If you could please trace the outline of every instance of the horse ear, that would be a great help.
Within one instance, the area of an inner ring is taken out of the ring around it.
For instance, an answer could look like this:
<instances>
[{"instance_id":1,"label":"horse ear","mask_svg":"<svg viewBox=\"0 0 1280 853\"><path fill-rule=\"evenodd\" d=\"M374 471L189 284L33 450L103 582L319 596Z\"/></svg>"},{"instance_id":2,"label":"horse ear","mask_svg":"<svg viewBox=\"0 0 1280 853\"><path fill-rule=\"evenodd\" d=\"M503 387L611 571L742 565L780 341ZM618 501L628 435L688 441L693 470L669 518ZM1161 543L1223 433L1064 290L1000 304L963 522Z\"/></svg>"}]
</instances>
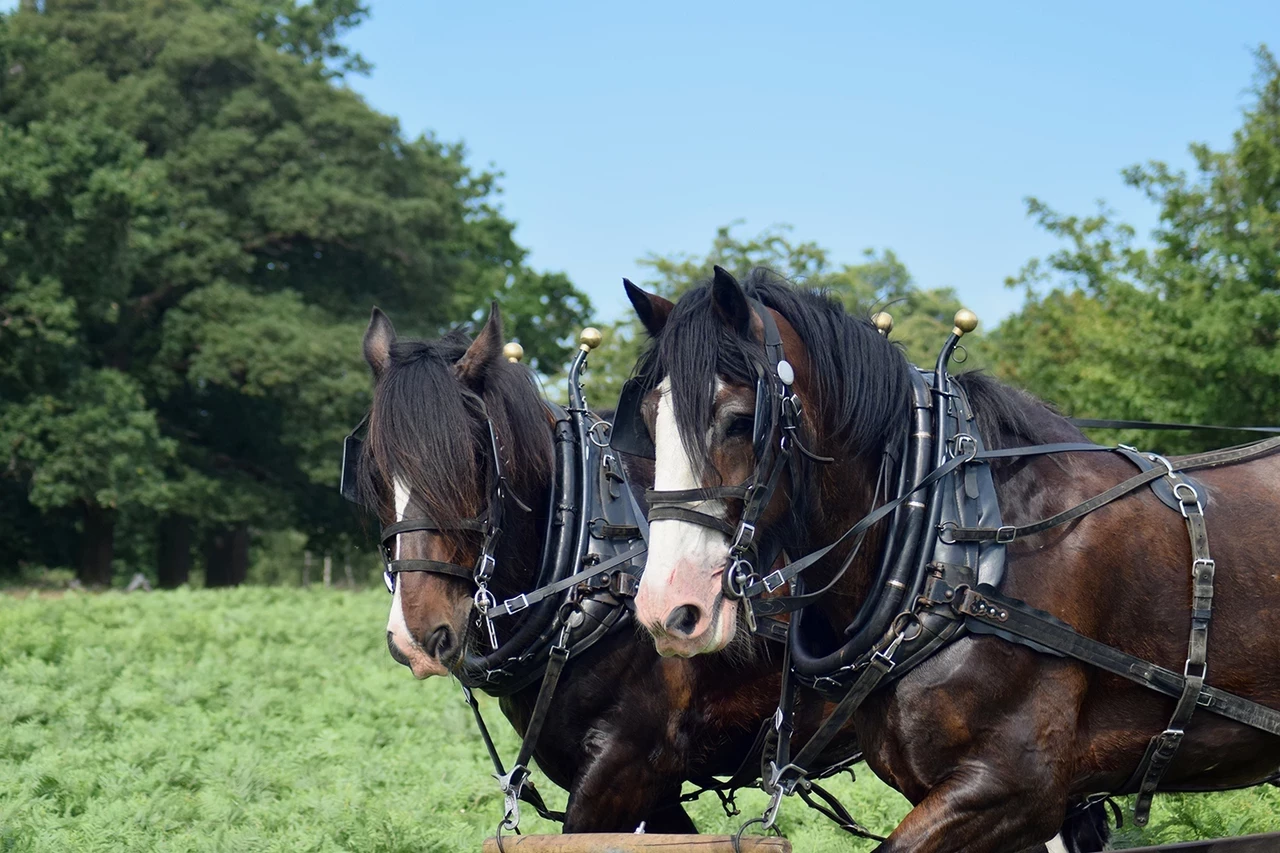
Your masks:
<instances>
[{"instance_id":1,"label":"horse ear","mask_svg":"<svg viewBox=\"0 0 1280 853\"><path fill-rule=\"evenodd\" d=\"M714 269L712 288L713 305L723 320L734 329L743 334L748 334L753 313L746 294L742 287L733 275L718 265Z\"/></svg>"},{"instance_id":2,"label":"horse ear","mask_svg":"<svg viewBox=\"0 0 1280 853\"><path fill-rule=\"evenodd\" d=\"M363 339L363 355L373 372L375 380L380 379L390 365L390 348L396 341L396 333L390 319L376 305L372 310L370 322Z\"/></svg>"},{"instance_id":3,"label":"horse ear","mask_svg":"<svg viewBox=\"0 0 1280 853\"><path fill-rule=\"evenodd\" d=\"M672 302L656 294L646 292L624 277L623 282L626 293L641 322L651 337L659 336L665 327L668 318L674 306Z\"/></svg>"},{"instance_id":4,"label":"horse ear","mask_svg":"<svg viewBox=\"0 0 1280 853\"><path fill-rule=\"evenodd\" d=\"M500 359L504 341L500 310L496 301L491 304L490 313L486 322L472 343L455 365L458 376L463 382L474 389L481 387L490 368Z\"/></svg>"}]
</instances>

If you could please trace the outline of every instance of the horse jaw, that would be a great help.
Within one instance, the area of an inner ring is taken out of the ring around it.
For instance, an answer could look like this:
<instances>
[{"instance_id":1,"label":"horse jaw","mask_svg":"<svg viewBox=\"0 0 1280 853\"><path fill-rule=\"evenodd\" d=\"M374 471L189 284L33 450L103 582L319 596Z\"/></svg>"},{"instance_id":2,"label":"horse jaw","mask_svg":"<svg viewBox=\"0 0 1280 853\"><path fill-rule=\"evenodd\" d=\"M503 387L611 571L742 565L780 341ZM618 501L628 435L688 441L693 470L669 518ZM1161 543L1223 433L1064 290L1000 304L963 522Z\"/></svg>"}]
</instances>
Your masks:
<instances>
[{"instance_id":1,"label":"horse jaw","mask_svg":"<svg viewBox=\"0 0 1280 853\"><path fill-rule=\"evenodd\" d=\"M638 621L652 634L659 654L686 657L723 650L732 640L737 627L737 603L724 597L720 581L730 551L725 536L711 529L677 520L661 519L652 522L647 561L636 600ZM655 490L681 490L701 487L695 467L680 438L670 395L670 379L661 382L655 427L656 456L654 486ZM668 630L667 623L676 609L687 606L696 607L698 616L691 631L674 633ZM690 507L713 514L724 514L722 501L707 501Z\"/></svg>"},{"instance_id":2,"label":"horse jaw","mask_svg":"<svg viewBox=\"0 0 1280 853\"><path fill-rule=\"evenodd\" d=\"M413 637L405 617L402 598L402 584L397 579L387 626L388 641L400 655L396 658L408 665L416 679L424 679L431 676L448 675L448 669L439 661L425 652ZM396 521L403 521L410 498L410 491L397 477L394 481Z\"/></svg>"}]
</instances>

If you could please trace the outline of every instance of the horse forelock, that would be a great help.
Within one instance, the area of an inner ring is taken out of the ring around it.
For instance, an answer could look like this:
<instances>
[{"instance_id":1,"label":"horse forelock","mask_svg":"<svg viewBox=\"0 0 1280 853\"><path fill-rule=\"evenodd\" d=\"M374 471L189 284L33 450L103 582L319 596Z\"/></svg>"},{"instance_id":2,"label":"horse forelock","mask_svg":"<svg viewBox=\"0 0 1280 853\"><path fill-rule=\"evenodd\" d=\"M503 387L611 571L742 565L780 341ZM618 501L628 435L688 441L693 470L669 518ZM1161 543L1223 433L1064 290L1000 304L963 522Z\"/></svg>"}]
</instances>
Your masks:
<instances>
[{"instance_id":1,"label":"horse forelock","mask_svg":"<svg viewBox=\"0 0 1280 853\"><path fill-rule=\"evenodd\" d=\"M400 341L392 346L390 366L377 384L361 466L360 489L368 503L391 511L392 483L400 484L430 518L446 525L482 512L486 507L491 479L491 451L484 417L487 413L497 436L509 485L521 500L531 501L533 486L550 474L550 431L541 399L526 368L503 361L490 367L479 394L463 385L454 366L471 341L464 333L456 330L435 341Z\"/></svg>"},{"instance_id":2,"label":"horse forelock","mask_svg":"<svg viewBox=\"0 0 1280 853\"><path fill-rule=\"evenodd\" d=\"M794 330L805 347L814 398L806 402L814 407L829 448L878 457L887 446L900 440L908 425L906 413L910 388L910 367L899 348L880 335L868 318L848 314L841 304L820 290L801 288L769 270L755 269L742 282L747 294L778 313ZM753 386L759 370L772 370L774 365L766 365L763 344L738 333L721 319L713 303L709 281L686 293L678 302L660 336L651 345L637 366L637 375L650 388L669 376L679 433L691 458L706 460L710 456L706 428L712 413L717 378L729 384Z\"/></svg>"}]
</instances>

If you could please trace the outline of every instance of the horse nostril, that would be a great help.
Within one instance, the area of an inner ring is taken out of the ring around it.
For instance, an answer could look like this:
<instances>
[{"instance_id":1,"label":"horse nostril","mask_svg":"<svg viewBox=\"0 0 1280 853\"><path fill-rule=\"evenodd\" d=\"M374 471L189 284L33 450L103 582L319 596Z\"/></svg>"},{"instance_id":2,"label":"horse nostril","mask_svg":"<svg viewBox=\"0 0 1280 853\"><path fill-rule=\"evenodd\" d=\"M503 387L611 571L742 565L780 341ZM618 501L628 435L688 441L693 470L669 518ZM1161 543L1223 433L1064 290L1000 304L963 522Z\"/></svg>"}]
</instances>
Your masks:
<instances>
[{"instance_id":1,"label":"horse nostril","mask_svg":"<svg viewBox=\"0 0 1280 853\"><path fill-rule=\"evenodd\" d=\"M423 650L430 656L441 662L445 659L453 646L453 637L452 632L448 626L441 626L431 633L423 645Z\"/></svg>"},{"instance_id":2,"label":"horse nostril","mask_svg":"<svg viewBox=\"0 0 1280 853\"><path fill-rule=\"evenodd\" d=\"M698 607L692 604L687 604L675 608L669 615L665 623L665 629L672 634L687 637L692 634L699 621L701 613Z\"/></svg>"},{"instance_id":3,"label":"horse nostril","mask_svg":"<svg viewBox=\"0 0 1280 853\"><path fill-rule=\"evenodd\" d=\"M387 643L390 654L394 661L405 666L410 666L410 662L406 656L402 653L396 645L391 631L387 631Z\"/></svg>"}]
</instances>

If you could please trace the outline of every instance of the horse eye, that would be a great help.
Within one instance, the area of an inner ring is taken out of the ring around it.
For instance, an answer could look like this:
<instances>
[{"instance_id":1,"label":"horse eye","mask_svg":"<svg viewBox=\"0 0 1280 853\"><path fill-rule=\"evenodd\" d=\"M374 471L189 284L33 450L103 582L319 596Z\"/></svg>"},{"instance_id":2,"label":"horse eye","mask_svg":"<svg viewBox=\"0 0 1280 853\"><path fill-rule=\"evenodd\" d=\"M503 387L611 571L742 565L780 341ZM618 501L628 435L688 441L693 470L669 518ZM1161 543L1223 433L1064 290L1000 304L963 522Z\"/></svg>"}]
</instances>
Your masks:
<instances>
[{"instance_id":1,"label":"horse eye","mask_svg":"<svg viewBox=\"0 0 1280 853\"><path fill-rule=\"evenodd\" d=\"M753 430L753 419L745 416L740 416L734 418L729 424L726 430L726 437L749 436Z\"/></svg>"}]
</instances>

